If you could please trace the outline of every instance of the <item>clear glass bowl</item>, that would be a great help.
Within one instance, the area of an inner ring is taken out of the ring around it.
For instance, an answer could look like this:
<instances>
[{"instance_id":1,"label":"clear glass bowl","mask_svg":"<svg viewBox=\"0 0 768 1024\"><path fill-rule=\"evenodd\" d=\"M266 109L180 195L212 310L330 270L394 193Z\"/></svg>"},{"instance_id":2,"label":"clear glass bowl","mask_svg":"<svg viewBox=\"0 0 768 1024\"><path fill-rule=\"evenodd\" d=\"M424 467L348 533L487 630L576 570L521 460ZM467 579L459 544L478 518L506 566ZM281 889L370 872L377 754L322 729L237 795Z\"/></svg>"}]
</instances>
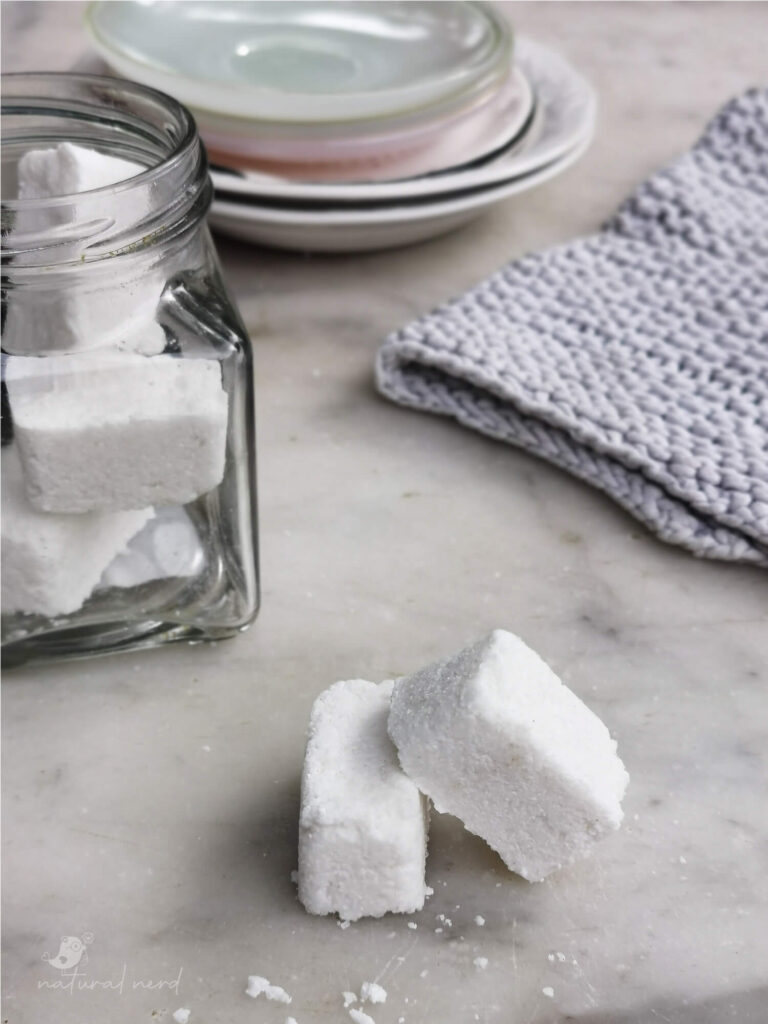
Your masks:
<instances>
[{"instance_id":1,"label":"clear glass bowl","mask_svg":"<svg viewBox=\"0 0 768 1024\"><path fill-rule=\"evenodd\" d=\"M3 197L17 195L18 164L25 154L69 143L138 164L143 170L120 182L71 195L2 200L3 347L2 638L5 665L46 657L79 656L174 641L224 638L250 625L259 607L252 349L246 331L225 290L205 220L212 193L205 156L191 115L171 97L120 79L72 74L3 75Z\"/></svg>"},{"instance_id":2,"label":"clear glass bowl","mask_svg":"<svg viewBox=\"0 0 768 1024\"><path fill-rule=\"evenodd\" d=\"M194 110L263 122L301 125L357 122L364 129L367 121L423 111L428 117L432 106L457 98L468 101L507 75L512 35L505 19L488 4L467 2L360 2L356 0L295 0L289 3L258 0L205 0L152 3L111 0L91 3L85 20L95 46L114 69L151 86L168 90Z\"/></svg>"}]
</instances>

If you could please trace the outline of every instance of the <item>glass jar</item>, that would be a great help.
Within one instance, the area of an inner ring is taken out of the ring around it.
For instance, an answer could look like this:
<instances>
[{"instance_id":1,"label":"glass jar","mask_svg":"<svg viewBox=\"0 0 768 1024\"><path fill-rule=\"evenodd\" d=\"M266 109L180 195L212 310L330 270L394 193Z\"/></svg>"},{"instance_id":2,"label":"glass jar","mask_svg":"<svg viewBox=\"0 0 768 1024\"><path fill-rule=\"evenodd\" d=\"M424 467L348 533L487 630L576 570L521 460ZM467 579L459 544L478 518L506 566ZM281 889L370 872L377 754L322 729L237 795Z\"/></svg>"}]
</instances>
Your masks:
<instances>
[{"instance_id":1,"label":"glass jar","mask_svg":"<svg viewBox=\"0 0 768 1024\"><path fill-rule=\"evenodd\" d=\"M117 78L72 74L3 75L2 223L3 399L2 500L2 644L6 665L43 657L79 656L178 641L220 639L248 627L258 610L254 408L252 350L245 329L224 287L205 219L212 193L205 155L189 112L169 96ZM59 195L59 190L85 180L88 191ZM113 184L100 184L107 160Z\"/></svg>"}]
</instances>

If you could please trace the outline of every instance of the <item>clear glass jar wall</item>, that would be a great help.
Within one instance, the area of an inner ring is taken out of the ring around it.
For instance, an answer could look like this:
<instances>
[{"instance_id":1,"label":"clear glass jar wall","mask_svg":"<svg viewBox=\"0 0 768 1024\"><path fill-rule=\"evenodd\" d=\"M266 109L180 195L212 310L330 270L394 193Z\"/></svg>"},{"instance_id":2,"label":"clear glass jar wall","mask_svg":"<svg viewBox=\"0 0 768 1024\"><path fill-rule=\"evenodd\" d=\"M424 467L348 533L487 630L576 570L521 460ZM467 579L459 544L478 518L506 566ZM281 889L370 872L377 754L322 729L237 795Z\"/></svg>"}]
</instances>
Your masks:
<instances>
[{"instance_id":1,"label":"clear glass jar wall","mask_svg":"<svg viewBox=\"0 0 768 1024\"><path fill-rule=\"evenodd\" d=\"M170 97L128 82L95 75L3 75L2 225L3 397L2 500L2 640L5 665L42 657L82 655L181 640L219 639L249 626L258 609L253 373L250 340L224 288L204 217L212 195L204 153L191 116ZM70 156L67 143L145 168L116 184L52 198L17 198L25 177L45 174L34 162L40 149Z\"/></svg>"}]
</instances>

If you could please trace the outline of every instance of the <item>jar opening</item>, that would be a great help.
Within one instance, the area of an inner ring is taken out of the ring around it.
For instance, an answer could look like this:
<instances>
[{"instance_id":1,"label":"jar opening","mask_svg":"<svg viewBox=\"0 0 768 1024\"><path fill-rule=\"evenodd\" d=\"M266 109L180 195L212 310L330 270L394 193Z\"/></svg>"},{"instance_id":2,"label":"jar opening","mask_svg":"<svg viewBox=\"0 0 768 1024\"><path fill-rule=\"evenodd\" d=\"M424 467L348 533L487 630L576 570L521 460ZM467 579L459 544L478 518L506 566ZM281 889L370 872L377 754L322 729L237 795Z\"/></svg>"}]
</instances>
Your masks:
<instances>
[{"instance_id":1,"label":"jar opening","mask_svg":"<svg viewBox=\"0 0 768 1024\"><path fill-rule=\"evenodd\" d=\"M2 265L24 266L93 261L157 242L205 213L212 197L206 160L193 118L181 104L161 92L124 80L107 76L61 73L25 73L2 75L3 148L2 153ZM141 165L144 171L111 185L74 194L40 198L18 198L17 167L22 156L30 150L53 148L64 141Z\"/></svg>"}]
</instances>

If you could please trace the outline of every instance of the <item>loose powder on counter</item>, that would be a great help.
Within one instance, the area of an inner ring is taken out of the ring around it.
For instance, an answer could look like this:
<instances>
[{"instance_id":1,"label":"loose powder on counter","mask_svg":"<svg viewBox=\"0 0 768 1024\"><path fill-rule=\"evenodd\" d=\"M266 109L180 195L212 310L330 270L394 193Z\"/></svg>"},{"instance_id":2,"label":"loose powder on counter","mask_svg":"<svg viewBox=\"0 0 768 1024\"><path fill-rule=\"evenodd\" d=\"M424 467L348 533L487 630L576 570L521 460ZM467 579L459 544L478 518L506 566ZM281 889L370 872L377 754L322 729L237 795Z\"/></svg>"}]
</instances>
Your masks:
<instances>
[{"instance_id":1,"label":"loose powder on counter","mask_svg":"<svg viewBox=\"0 0 768 1024\"><path fill-rule=\"evenodd\" d=\"M358 1009L350 1009L348 1012L351 1019L357 1024L375 1024L373 1018L363 1011Z\"/></svg>"},{"instance_id":2,"label":"loose powder on counter","mask_svg":"<svg viewBox=\"0 0 768 1024\"><path fill-rule=\"evenodd\" d=\"M386 1002L387 996L387 991L380 985L375 982L364 982L361 987L360 994L360 999L362 1003L369 1002L375 1004Z\"/></svg>"},{"instance_id":3,"label":"loose powder on counter","mask_svg":"<svg viewBox=\"0 0 768 1024\"><path fill-rule=\"evenodd\" d=\"M292 997L280 986L271 984L267 979L261 976L252 975L248 977L248 985L245 993L252 998L256 998L262 994L264 994L268 1000L288 1004L292 1002Z\"/></svg>"}]
</instances>

